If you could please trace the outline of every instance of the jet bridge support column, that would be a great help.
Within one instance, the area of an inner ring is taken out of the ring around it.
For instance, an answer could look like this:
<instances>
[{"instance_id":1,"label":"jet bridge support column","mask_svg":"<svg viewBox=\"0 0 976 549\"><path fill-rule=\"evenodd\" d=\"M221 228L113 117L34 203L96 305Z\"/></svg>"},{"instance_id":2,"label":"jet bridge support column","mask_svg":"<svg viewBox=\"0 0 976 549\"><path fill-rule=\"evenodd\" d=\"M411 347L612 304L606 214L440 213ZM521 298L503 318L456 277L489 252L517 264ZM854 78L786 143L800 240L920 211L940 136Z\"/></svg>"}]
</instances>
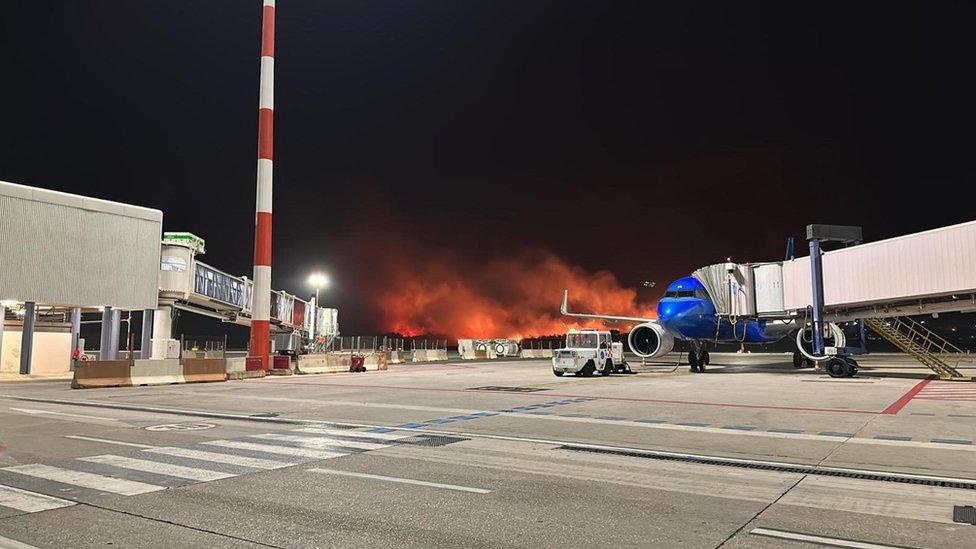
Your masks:
<instances>
[{"instance_id":1,"label":"jet bridge support column","mask_svg":"<svg viewBox=\"0 0 976 549\"><path fill-rule=\"evenodd\" d=\"M824 295L823 272L821 242L840 242L846 245L859 244L862 240L862 227L812 224L807 226L806 235L809 243L812 295L812 334L813 354L822 357L825 351L823 318L825 302Z\"/></svg>"},{"instance_id":2,"label":"jet bridge support column","mask_svg":"<svg viewBox=\"0 0 976 549\"><path fill-rule=\"evenodd\" d=\"M814 239L809 241L810 262L811 268L812 302L812 334L813 354L817 356L822 356L824 352L823 322L824 308L822 263L822 256L819 240Z\"/></svg>"}]
</instances>

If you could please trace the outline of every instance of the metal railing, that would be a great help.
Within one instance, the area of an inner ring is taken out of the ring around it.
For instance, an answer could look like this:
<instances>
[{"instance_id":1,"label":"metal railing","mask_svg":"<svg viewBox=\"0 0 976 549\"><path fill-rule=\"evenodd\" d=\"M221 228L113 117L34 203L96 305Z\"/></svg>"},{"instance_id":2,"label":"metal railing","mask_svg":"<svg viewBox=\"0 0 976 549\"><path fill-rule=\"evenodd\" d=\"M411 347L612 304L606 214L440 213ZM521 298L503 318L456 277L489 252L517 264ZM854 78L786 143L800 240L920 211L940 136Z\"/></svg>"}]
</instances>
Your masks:
<instances>
[{"instance_id":1,"label":"metal railing","mask_svg":"<svg viewBox=\"0 0 976 549\"><path fill-rule=\"evenodd\" d=\"M866 324L901 350L911 355L940 375L941 379L969 379L957 371L959 364L964 361L972 363L973 359L971 355L937 334L920 323L908 317L894 317L886 319L866 319Z\"/></svg>"}]
</instances>

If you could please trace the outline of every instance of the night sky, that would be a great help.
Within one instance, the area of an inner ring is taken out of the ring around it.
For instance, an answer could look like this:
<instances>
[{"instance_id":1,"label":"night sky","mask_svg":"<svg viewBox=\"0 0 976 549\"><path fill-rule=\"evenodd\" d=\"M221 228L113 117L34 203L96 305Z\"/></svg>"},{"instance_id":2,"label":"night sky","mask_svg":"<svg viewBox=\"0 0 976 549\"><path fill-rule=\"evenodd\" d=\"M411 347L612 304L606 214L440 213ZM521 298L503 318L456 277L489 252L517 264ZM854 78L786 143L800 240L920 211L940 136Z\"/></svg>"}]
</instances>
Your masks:
<instances>
[{"instance_id":1,"label":"night sky","mask_svg":"<svg viewBox=\"0 0 976 549\"><path fill-rule=\"evenodd\" d=\"M729 256L744 261L781 260L788 235L800 238L807 223L858 224L870 240L974 219L974 103L971 26L976 6L968 2L910 3L455 1L398 2L279 0L277 8L273 287L308 296L304 279L313 270L329 271L334 281L323 302L339 307L344 333L375 333L393 328L381 308L402 288L395 272L422 272L428 259L455 268L445 277L463 280L481 275L484 264L547 253L587 276L605 268L627 289L648 280L662 283ZM0 179L162 209L167 230L190 230L208 240L205 261L233 273L250 275L252 263L261 3L257 0L31 2L9 2L0 21L3 121L0 125ZM562 288L551 288L552 299L555 310Z\"/></svg>"}]
</instances>

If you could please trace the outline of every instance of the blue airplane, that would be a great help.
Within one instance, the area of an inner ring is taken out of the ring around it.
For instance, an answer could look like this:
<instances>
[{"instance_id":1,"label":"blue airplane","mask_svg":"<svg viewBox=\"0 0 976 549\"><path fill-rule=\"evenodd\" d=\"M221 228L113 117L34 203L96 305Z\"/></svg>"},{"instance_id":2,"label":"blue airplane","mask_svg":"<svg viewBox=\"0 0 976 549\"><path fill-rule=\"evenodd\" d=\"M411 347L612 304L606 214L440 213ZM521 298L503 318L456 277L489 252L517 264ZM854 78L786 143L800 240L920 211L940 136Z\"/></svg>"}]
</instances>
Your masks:
<instances>
[{"instance_id":1,"label":"blue airplane","mask_svg":"<svg viewBox=\"0 0 976 549\"><path fill-rule=\"evenodd\" d=\"M799 325L794 321L751 319L740 319L733 321L726 316L718 316L713 301L703 284L696 277L688 276L672 282L658 303L656 319L585 313L569 313L568 308L568 290L564 291L561 313L565 316L613 321L634 322L638 323L630 332L628 344L633 352L643 358L655 358L671 352L675 339L690 341L689 362L691 372L704 372L710 358L705 347L706 342L744 344L770 343L780 340L791 332L799 329ZM794 355L794 366L801 367L813 364L797 351Z\"/></svg>"}]
</instances>

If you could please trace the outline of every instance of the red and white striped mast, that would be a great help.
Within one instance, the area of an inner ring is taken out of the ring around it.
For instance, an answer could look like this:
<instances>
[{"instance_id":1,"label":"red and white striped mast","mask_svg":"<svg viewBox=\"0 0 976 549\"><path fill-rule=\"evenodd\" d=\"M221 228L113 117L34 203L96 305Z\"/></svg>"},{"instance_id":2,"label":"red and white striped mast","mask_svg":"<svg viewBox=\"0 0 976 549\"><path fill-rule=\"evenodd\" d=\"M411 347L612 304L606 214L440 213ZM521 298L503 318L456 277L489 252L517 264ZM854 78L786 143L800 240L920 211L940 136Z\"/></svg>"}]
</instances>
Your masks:
<instances>
[{"instance_id":1,"label":"red and white striped mast","mask_svg":"<svg viewBox=\"0 0 976 549\"><path fill-rule=\"evenodd\" d=\"M263 0L262 37L260 77L258 157L256 206L253 285L250 336L250 356L261 358L262 371L269 371L272 234L272 187L273 139L274 57L275 0Z\"/></svg>"}]
</instances>

